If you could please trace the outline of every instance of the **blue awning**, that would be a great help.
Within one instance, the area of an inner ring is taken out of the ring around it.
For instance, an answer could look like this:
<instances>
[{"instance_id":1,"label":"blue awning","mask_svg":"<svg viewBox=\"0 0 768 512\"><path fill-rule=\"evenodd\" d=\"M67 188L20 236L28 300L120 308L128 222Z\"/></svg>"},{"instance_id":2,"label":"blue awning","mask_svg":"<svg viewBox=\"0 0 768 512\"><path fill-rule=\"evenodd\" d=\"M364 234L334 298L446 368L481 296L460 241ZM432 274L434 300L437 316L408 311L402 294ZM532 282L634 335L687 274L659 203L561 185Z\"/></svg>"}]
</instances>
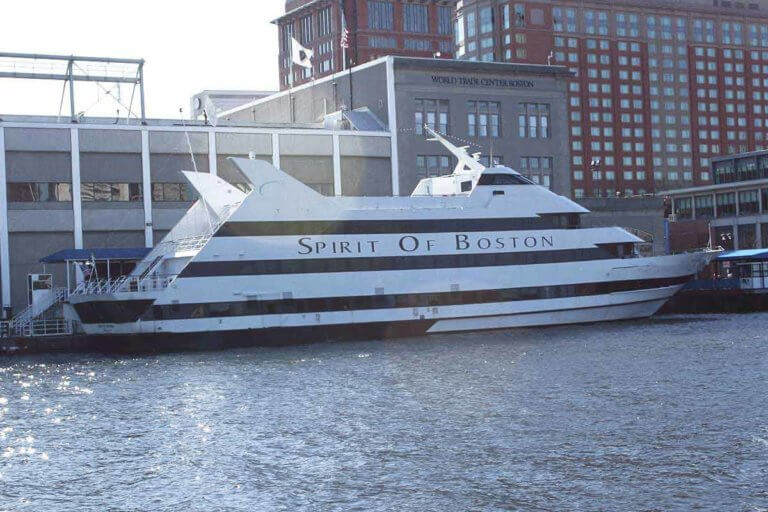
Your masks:
<instances>
[{"instance_id":1,"label":"blue awning","mask_svg":"<svg viewBox=\"0 0 768 512\"><path fill-rule=\"evenodd\" d=\"M764 248L762 249L751 249L732 251L723 253L717 256L714 260L723 261L768 261L768 249Z\"/></svg>"},{"instance_id":2,"label":"blue awning","mask_svg":"<svg viewBox=\"0 0 768 512\"><path fill-rule=\"evenodd\" d=\"M40 263L62 263L68 261L85 261L93 259L97 261L112 260L134 261L141 260L151 251L151 248L141 247L137 248L104 248L82 249L64 249L40 259Z\"/></svg>"}]
</instances>

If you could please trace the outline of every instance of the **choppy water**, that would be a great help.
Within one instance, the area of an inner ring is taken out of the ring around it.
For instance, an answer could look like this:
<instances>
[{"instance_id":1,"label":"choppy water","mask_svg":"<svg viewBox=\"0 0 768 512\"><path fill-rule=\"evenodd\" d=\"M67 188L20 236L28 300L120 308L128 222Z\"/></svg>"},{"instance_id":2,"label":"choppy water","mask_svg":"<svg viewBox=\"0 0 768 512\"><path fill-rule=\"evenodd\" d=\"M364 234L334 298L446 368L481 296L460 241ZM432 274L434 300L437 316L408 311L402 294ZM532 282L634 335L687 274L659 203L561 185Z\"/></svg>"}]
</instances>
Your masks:
<instances>
[{"instance_id":1,"label":"choppy water","mask_svg":"<svg viewBox=\"0 0 768 512\"><path fill-rule=\"evenodd\" d=\"M768 314L679 318L587 326L516 330L380 342L345 343L140 357L56 356L0 360L0 510L186 510L692 510L768 510Z\"/></svg>"}]
</instances>

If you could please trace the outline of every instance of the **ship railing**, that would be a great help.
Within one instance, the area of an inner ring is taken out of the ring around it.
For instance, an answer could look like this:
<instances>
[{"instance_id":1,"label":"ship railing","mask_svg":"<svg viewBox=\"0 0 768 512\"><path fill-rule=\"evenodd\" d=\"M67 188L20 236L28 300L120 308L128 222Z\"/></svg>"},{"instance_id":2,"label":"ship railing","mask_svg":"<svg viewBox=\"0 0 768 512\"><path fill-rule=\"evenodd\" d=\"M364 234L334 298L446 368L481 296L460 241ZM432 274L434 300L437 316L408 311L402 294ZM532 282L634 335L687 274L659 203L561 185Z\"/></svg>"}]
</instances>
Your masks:
<instances>
[{"instance_id":1,"label":"ship railing","mask_svg":"<svg viewBox=\"0 0 768 512\"><path fill-rule=\"evenodd\" d=\"M121 293L143 292L158 291L166 289L175 279L178 275L163 275L153 274L145 277L137 276L122 276L118 278L91 280L81 283L70 295L95 295Z\"/></svg>"},{"instance_id":2,"label":"ship railing","mask_svg":"<svg viewBox=\"0 0 768 512\"><path fill-rule=\"evenodd\" d=\"M25 337L30 337L71 335L73 332L73 322L62 318L55 318L51 319L40 319L34 320L26 325L15 334Z\"/></svg>"},{"instance_id":3,"label":"ship railing","mask_svg":"<svg viewBox=\"0 0 768 512\"><path fill-rule=\"evenodd\" d=\"M9 323L9 327L11 331L18 331L23 330L26 325L33 321L54 306L64 301L68 296L68 291L66 287L61 287L52 289L50 294L41 301L35 303L28 306L23 310L12 318Z\"/></svg>"}]
</instances>

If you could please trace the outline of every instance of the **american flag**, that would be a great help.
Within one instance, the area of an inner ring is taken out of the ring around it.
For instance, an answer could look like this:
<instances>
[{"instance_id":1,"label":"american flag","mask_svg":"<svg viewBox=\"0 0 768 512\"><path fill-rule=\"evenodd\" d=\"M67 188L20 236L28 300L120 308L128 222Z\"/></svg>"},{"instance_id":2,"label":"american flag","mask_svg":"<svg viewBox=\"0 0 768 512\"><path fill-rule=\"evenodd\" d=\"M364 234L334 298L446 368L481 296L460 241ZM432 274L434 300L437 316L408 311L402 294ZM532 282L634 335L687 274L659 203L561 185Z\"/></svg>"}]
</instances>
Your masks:
<instances>
[{"instance_id":1,"label":"american flag","mask_svg":"<svg viewBox=\"0 0 768 512\"><path fill-rule=\"evenodd\" d=\"M343 48L347 49L350 47L349 40L349 33L348 29L345 27L342 29L340 43L341 48Z\"/></svg>"}]
</instances>

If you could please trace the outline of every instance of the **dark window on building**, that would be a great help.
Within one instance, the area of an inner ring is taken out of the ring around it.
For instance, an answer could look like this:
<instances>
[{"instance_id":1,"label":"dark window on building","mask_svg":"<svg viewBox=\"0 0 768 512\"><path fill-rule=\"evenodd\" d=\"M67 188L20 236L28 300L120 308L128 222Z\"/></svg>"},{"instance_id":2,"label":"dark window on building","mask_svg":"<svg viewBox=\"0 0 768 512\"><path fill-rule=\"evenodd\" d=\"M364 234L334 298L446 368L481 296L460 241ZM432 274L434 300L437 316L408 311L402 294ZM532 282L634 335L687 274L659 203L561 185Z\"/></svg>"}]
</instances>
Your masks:
<instances>
[{"instance_id":1,"label":"dark window on building","mask_svg":"<svg viewBox=\"0 0 768 512\"><path fill-rule=\"evenodd\" d=\"M152 200L160 202L167 201L179 202L180 201L193 201L197 199L196 193L185 183L154 183L152 186Z\"/></svg>"},{"instance_id":2,"label":"dark window on building","mask_svg":"<svg viewBox=\"0 0 768 512\"><path fill-rule=\"evenodd\" d=\"M416 98L414 104L415 108L414 119L414 132L420 135L424 133L424 125L426 124L434 130L444 134L450 133L449 117L449 105L448 100L430 99Z\"/></svg>"},{"instance_id":3,"label":"dark window on building","mask_svg":"<svg viewBox=\"0 0 768 512\"><path fill-rule=\"evenodd\" d=\"M432 41L428 40L407 38L404 41L404 48L408 50L426 52L432 52Z\"/></svg>"},{"instance_id":4,"label":"dark window on building","mask_svg":"<svg viewBox=\"0 0 768 512\"><path fill-rule=\"evenodd\" d=\"M492 160L489 155L482 155L478 161L485 167L498 166L504 164L504 160L503 156L499 155L493 155Z\"/></svg>"},{"instance_id":5,"label":"dark window on building","mask_svg":"<svg viewBox=\"0 0 768 512\"><path fill-rule=\"evenodd\" d=\"M737 181L744 181L756 179L758 178L757 165L757 158L753 156L754 157L749 157L741 158L736 161Z\"/></svg>"},{"instance_id":6,"label":"dark window on building","mask_svg":"<svg viewBox=\"0 0 768 512\"><path fill-rule=\"evenodd\" d=\"M394 26L393 4L390 2L375 0L368 0L368 28L375 30L392 30Z\"/></svg>"},{"instance_id":7,"label":"dark window on building","mask_svg":"<svg viewBox=\"0 0 768 512\"><path fill-rule=\"evenodd\" d=\"M719 217L735 215L736 213L736 200L735 193L731 192L727 193L716 194L717 216Z\"/></svg>"},{"instance_id":8,"label":"dark window on building","mask_svg":"<svg viewBox=\"0 0 768 512\"><path fill-rule=\"evenodd\" d=\"M81 200L85 202L118 202L141 201L143 197L142 192L142 185L138 183L81 183Z\"/></svg>"},{"instance_id":9,"label":"dark window on building","mask_svg":"<svg viewBox=\"0 0 768 512\"><path fill-rule=\"evenodd\" d=\"M525 27L525 6L522 4L514 4L514 23L515 27Z\"/></svg>"},{"instance_id":10,"label":"dark window on building","mask_svg":"<svg viewBox=\"0 0 768 512\"><path fill-rule=\"evenodd\" d=\"M19 183L9 182L7 185L7 200L10 202L67 202L72 201L71 183L35 183L27 182Z\"/></svg>"},{"instance_id":11,"label":"dark window on building","mask_svg":"<svg viewBox=\"0 0 768 512\"><path fill-rule=\"evenodd\" d=\"M418 33L429 33L428 14L428 8L426 5L414 4L403 4L403 29L405 32Z\"/></svg>"},{"instance_id":12,"label":"dark window on building","mask_svg":"<svg viewBox=\"0 0 768 512\"><path fill-rule=\"evenodd\" d=\"M313 40L312 19L312 15L308 15L300 18L300 40L301 44L306 46Z\"/></svg>"},{"instance_id":13,"label":"dark window on building","mask_svg":"<svg viewBox=\"0 0 768 512\"><path fill-rule=\"evenodd\" d=\"M678 220L692 219L692 206L693 202L691 197L683 197L675 199L675 214Z\"/></svg>"},{"instance_id":14,"label":"dark window on building","mask_svg":"<svg viewBox=\"0 0 768 512\"><path fill-rule=\"evenodd\" d=\"M292 44L291 41L293 37L294 33L293 22L289 22L281 26L282 42L283 49L284 53L289 54L291 53Z\"/></svg>"},{"instance_id":15,"label":"dark window on building","mask_svg":"<svg viewBox=\"0 0 768 512\"><path fill-rule=\"evenodd\" d=\"M739 215L745 215L759 212L758 190L747 190L745 191L740 191L738 196L739 202Z\"/></svg>"},{"instance_id":16,"label":"dark window on building","mask_svg":"<svg viewBox=\"0 0 768 512\"><path fill-rule=\"evenodd\" d=\"M761 234L761 242L762 248L768 248L768 223L762 223L760 224Z\"/></svg>"},{"instance_id":17,"label":"dark window on building","mask_svg":"<svg viewBox=\"0 0 768 512\"><path fill-rule=\"evenodd\" d=\"M501 137L501 125L500 102L474 101L468 101L467 106L468 136L473 137Z\"/></svg>"},{"instance_id":18,"label":"dark window on building","mask_svg":"<svg viewBox=\"0 0 768 512\"><path fill-rule=\"evenodd\" d=\"M392 49L397 48L396 39L392 37L378 36L369 36L368 39L369 43L369 47L376 48L383 48Z\"/></svg>"},{"instance_id":19,"label":"dark window on building","mask_svg":"<svg viewBox=\"0 0 768 512\"><path fill-rule=\"evenodd\" d=\"M745 224L737 226L738 234L738 249L752 249L756 248L757 244L756 235L756 228L755 224Z\"/></svg>"},{"instance_id":20,"label":"dark window on building","mask_svg":"<svg viewBox=\"0 0 768 512\"><path fill-rule=\"evenodd\" d=\"M763 155L758 157L758 174L759 178L768 178L768 155Z\"/></svg>"},{"instance_id":21,"label":"dark window on building","mask_svg":"<svg viewBox=\"0 0 768 512\"><path fill-rule=\"evenodd\" d=\"M323 37L327 36L331 33L332 29L331 16L331 8L327 7L322 9L318 13L318 36Z\"/></svg>"},{"instance_id":22,"label":"dark window on building","mask_svg":"<svg viewBox=\"0 0 768 512\"><path fill-rule=\"evenodd\" d=\"M547 157L525 156L520 159L521 165L519 171L534 183L549 188L551 187L551 178L553 157Z\"/></svg>"},{"instance_id":23,"label":"dark window on building","mask_svg":"<svg viewBox=\"0 0 768 512\"><path fill-rule=\"evenodd\" d=\"M714 208L713 199L711 195L706 195L704 196L697 196L694 198L694 202L696 214L696 218L699 219L714 218Z\"/></svg>"},{"instance_id":24,"label":"dark window on building","mask_svg":"<svg viewBox=\"0 0 768 512\"><path fill-rule=\"evenodd\" d=\"M438 9L438 33L442 35L448 35L452 34L453 30L453 8L449 7L440 6Z\"/></svg>"},{"instance_id":25,"label":"dark window on building","mask_svg":"<svg viewBox=\"0 0 768 512\"><path fill-rule=\"evenodd\" d=\"M725 161L715 162L713 166L714 174L714 184L730 183L736 180L734 161L732 160L727 160Z\"/></svg>"},{"instance_id":26,"label":"dark window on building","mask_svg":"<svg viewBox=\"0 0 768 512\"><path fill-rule=\"evenodd\" d=\"M416 159L416 165L417 169L416 174L417 178L420 179L450 174L453 170L453 166L450 157L443 155L418 155Z\"/></svg>"},{"instance_id":27,"label":"dark window on building","mask_svg":"<svg viewBox=\"0 0 768 512\"><path fill-rule=\"evenodd\" d=\"M522 138L550 138L550 107L548 104L528 103L521 103L519 106L519 136Z\"/></svg>"}]
</instances>

